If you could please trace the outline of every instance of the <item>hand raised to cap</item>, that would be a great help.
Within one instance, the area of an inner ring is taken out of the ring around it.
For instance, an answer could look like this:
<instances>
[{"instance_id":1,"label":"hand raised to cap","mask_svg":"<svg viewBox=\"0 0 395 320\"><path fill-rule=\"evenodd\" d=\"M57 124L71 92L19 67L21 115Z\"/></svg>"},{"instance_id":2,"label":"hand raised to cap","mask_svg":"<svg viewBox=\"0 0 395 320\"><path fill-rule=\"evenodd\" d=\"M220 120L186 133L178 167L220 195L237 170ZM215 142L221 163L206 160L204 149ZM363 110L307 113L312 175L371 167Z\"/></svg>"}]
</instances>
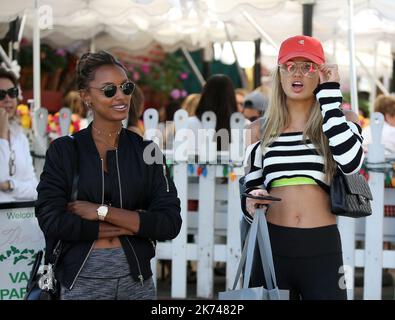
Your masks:
<instances>
[{"instance_id":1,"label":"hand raised to cap","mask_svg":"<svg viewBox=\"0 0 395 320\"><path fill-rule=\"evenodd\" d=\"M340 82L340 76L338 70L338 65L336 64L323 64L319 66L319 71L320 83L331 82Z\"/></svg>"}]
</instances>

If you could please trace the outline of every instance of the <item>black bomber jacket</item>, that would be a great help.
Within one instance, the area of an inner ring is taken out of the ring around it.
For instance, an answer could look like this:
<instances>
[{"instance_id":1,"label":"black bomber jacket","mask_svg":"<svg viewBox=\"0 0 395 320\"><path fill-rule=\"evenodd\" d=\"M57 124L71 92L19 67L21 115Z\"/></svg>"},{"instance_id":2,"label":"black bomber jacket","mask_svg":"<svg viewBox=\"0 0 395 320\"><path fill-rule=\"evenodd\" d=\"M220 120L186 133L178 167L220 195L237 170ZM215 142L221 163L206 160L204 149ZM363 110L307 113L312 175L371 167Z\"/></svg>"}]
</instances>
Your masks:
<instances>
[{"instance_id":1,"label":"black bomber jacket","mask_svg":"<svg viewBox=\"0 0 395 320\"><path fill-rule=\"evenodd\" d=\"M50 261L53 249L58 240L62 240L63 246L62 252L55 274L61 285L71 289L93 247L94 240L98 239L99 221L89 221L65 210L70 197L75 166L73 162L78 158L79 173L78 192L78 199L100 204L102 200L102 162L93 140L90 126L86 129L82 130L70 137L61 137L52 142L47 151L44 168L37 188L38 196L35 207L35 213L46 240L46 262ZM130 266L131 274L136 281L143 281L152 275L150 260L155 254L155 240L170 240L177 236L181 227L180 204L175 186L169 175L164 156L154 142L143 140L139 135L122 128L119 139L118 150L107 151L108 177L111 187L111 205L120 208L121 197L123 209L137 211L140 219L140 227L138 233L132 236L120 236L120 240ZM76 151L73 139L75 139L78 152Z\"/></svg>"}]
</instances>

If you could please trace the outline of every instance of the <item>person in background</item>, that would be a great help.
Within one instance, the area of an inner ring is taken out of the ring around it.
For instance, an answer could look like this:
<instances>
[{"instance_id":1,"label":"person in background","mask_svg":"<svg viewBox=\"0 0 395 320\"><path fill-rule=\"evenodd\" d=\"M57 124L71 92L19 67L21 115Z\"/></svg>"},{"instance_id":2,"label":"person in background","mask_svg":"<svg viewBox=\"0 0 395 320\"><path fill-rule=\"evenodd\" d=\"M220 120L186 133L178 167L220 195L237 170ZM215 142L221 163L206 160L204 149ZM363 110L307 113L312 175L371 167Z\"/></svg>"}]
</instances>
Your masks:
<instances>
[{"instance_id":1,"label":"person in background","mask_svg":"<svg viewBox=\"0 0 395 320\"><path fill-rule=\"evenodd\" d=\"M87 111L88 111L83 104L81 100L81 98L79 92L74 90L68 92L64 99L64 105L70 109L72 113L72 118L75 116L79 118L77 119L72 119L73 122L74 121L79 120L80 124L79 128L80 130L85 128L88 126Z\"/></svg>"},{"instance_id":2,"label":"person in background","mask_svg":"<svg viewBox=\"0 0 395 320\"><path fill-rule=\"evenodd\" d=\"M196 115L196 111L201 95L199 94L194 93L187 96L181 105L181 108L187 111L189 117L192 117Z\"/></svg>"},{"instance_id":3,"label":"person in background","mask_svg":"<svg viewBox=\"0 0 395 320\"><path fill-rule=\"evenodd\" d=\"M236 95L237 111L241 113L243 112L244 105L244 101L245 97L248 93L248 92L246 89L242 88L237 88L235 91Z\"/></svg>"},{"instance_id":4,"label":"person in background","mask_svg":"<svg viewBox=\"0 0 395 320\"><path fill-rule=\"evenodd\" d=\"M245 96L243 107L243 111L242 112L245 118L252 122L263 116L267 108L268 104L268 99L261 93L257 91L255 91Z\"/></svg>"},{"instance_id":5,"label":"person in background","mask_svg":"<svg viewBox=\"0 0 395 320\"><path fill-rule=\"evenodd\" d=\"M175 135L174 114L175 116L176 111L180 109L182 103L182 99L176 99L171 101L167 104L167 105L165 109L166 119L163 133L164 143L165 149L172 149L174 141Z\"/></svg>"},{"instance_id":6,"label":"person in background","mask_svg":"<svg viewBox=\"0 0 395 320\"><path fill-rule=\"evenodd\" d=\"M144 111L144 104L145 100L144 95L142 91L138 85L136 85L131 99L131 105L129 109L128 123L127 125L128 129L138 134L143 137L144 135L144 125L141 119L142 116Z\"/></svg>"},{"instance_id":7,"label":"person in background","mask_svg":"<svg viewBox=\"0 0 395 320\"><path fill-rule=\"evenodd\" d=\"M384 146L386 155L389 156L395 157L395 96L390 96L380 95L375 99L374 111L382 113L384 116L384 123L382 133L381 142ZM364 148L366 152L368 148L368 144L372 143L372 138L370 125L364 128L362 132L364 139Z\"/></svg>"},{"instance_id":8,"label":"person in background","mask_svg":"<svg viewBox=\"0 0 395 320\"><path fill-rule=\"evenodd\" d=\"M188 153L194 155L192 154L197 154L198 150L198 137L199 129L202 129L202 125L199 119L196 114L197 107L201 98L201 94L192 94L187 97L183 103L182 108L186 109L188 113L187 126L188 130L190 130L190 134L188 148Z\"/></svg>"},{"instance_id":9,"label":"person in background","mask_svg":"<svg viewBox=\"0 0 395 320\"><path fill-rule=\"evenodd\" d=\"M3 68L0 68L0 203L35 200L37 196L36 188L37 184L37 180L34 169L28 140L23 131L23 128L19 125L16 113L17 101L19 94L18 83L13 73Z\"/></svg>"},{"instance_id":10,"label":"person in background","mask_svg":"<svg viewBox=\"0 0 395 320\"><path fill-rule=\"evenodd\" d=\"M337 65L325 63L324 51L319 40L308 36L296 36L287 39L281 44L278 57L278 66L273 75L273 88L260 140L247 147L245 162L246 175L244 176L243 190L255 196L271 195L282 199L281 201L259 200L243 197L241 203L245 221L251 224L256 208L268 207L266 213L278 286L282 289L289 289L291 298L308 300L319 299L343 300L347 298L345 285L341 281L344 274L339 273L343 266L340 234L336 224L336 216L331 213L329 193L332 178L336 171L340 170L347 175L358 172L363 162L362 137L357 115L353 113L344 114L340 108L342 101L342 95L340 89L340 78ZM251 287L264 285L264 278L258 250L256 250L251 278Z\"/></svg>"},{"instance_id":11,"label":"person in background","mask_svg":"<svg viewBox=\"0 0 395 320\"><path fill-rule=\"evenodd\" d=\"M51 256L57 242L61 240L64 244L55 275L61 286L60 300L120 300L155 299L155 290L150 261L155 255L155 241L171 240L177 236L181 228L180 203L175 186L166 167L166 159L154 142L144 140L135 133L122 127L122 123L127 117L134 85L127 76L126 68L110 54L104 51L83 54L77 65L77 84L82 100L93 112L93 120L88 127L70 136L61 137L52 142L47 152L44 168L37 188L38 194L35 210L39 225L44 234L46 242L46 263ZM79 167L78 200L70 202L71 185L74 179L76 161Z\"/></svg>"},{"instance_id":12,"label":"person in background","mask_svg":"<svg viewBox=\"0 0 395 320\"><path fill-rule=\"evenodd\" d=\"M233 113L237 112L237 106L235 90L231 79L227 75L221 74L215 74L208 79L203 89L202 93L196 112L197 117L200 122L204 112L209 111L213 111L216 116L217 146L217 150L229 150L230 136L230 118ZM225 130L228 135L228 139L221 139L220 131Z\"/></svg>"}]
</instances>

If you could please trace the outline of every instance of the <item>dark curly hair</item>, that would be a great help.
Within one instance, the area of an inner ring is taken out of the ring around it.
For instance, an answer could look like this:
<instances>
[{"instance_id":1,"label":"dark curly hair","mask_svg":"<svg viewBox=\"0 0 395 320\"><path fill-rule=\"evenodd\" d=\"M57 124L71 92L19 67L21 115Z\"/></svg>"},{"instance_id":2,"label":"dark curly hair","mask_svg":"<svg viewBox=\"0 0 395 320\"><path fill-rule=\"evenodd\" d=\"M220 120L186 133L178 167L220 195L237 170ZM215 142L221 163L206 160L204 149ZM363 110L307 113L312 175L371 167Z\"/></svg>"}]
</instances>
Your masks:
<instances>
[{"instance_id":1,"label":"dark curly hair","mask_svg":"<svg viewBox=\"0 0 395 320\"><path fill-rule=\"evenodd\" d=\"M93 80L95 75L95 71L100 67L104 65L112 65L120 67L127 73L126 69L114 56L109 53L105 51L100 51L96 53L91 53L89 52L82 55L78 62L77 67L77 76L76 81L78 90L86 89L89 87L89 83Z\"/></svg>"}]
</instances>

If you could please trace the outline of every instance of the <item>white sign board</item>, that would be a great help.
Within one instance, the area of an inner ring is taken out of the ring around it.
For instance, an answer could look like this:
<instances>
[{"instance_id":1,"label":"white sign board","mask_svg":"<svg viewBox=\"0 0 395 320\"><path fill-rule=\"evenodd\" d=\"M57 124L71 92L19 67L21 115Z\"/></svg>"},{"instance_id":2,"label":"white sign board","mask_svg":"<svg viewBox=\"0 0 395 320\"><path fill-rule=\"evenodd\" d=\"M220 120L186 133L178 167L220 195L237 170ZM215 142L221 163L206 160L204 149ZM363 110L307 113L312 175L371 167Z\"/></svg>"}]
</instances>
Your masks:
<instances>
[{"instance_id":1,"label":"white sign board","mask_svg":"<svg viewBox=\"0 0 395 320\"><path fill-rule=\"evenodd\" d=\"M30 273L36 252L44 248L45 244L44 237L39 227L34 212L33 202L19 203L0 204L0 300L18 300L23 299L26 289L27 282L30 276Z\"/></svg>"}]
</instances>

